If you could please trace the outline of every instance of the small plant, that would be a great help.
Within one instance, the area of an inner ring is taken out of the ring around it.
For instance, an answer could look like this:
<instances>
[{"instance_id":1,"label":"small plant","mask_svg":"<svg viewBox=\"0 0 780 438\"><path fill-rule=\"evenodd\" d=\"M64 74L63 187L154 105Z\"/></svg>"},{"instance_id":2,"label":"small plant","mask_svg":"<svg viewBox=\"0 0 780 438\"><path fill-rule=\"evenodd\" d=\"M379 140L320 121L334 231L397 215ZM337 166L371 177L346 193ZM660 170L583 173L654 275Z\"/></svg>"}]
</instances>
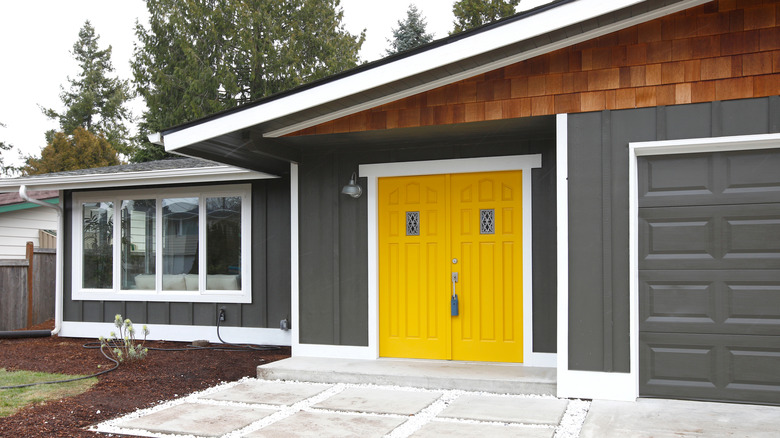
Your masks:
<instances>
[{"instance_id":1,"label":"small plant","mask_svg":"<svg viewBox=\"0 0 780 438\"><path fill-rule=\"evenodd\" d=\"M130 319L122 319L122 315L118 314L115 317L114 324L118 330L118 335L115 331L110 333L110 338L100 337L101 350L107 350L110 355L120 363L125 361L140 360L144 359L148 352L148 348L143 347L149 331L145 324L143 327L143 341L137 342L135 336L135 330Z\"/></svg>"}]
</instances>

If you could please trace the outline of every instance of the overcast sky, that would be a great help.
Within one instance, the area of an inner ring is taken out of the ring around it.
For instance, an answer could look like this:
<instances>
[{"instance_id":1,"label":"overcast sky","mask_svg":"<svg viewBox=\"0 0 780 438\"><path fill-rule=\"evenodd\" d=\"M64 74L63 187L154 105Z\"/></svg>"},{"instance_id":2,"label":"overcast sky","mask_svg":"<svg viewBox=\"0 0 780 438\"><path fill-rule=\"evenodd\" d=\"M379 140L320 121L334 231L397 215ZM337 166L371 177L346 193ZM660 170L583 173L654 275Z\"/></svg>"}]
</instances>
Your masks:
<instances>
[{"instance_id":1,"label":"overcast sky","mask_svg":"<svg viewBox=\"0 0 780 438\"><path fill-rule=\"evenodd\" d=\"M15 150L4 156L6 163L19 163L17 149L26 154L38 155L45 144L44 133L58 126L42 115L39 106L61 110L60 85L67 85L67 77L75 77L79 70L70 52L85 21L90 20L100 38L100 49L112 46L112 60L118 76L124 79L131 79L129 64L135 40L134 28L136 20L146 22L148 14L143 0L13 0L0 2L0 120L6 127L0 127L0 140L15 146ZM452 0L341 0L346 29L355 35L365 28L367 38L360 53L362 60L373 61L385 54L392 28L403 18L410 3L415 3L428 23L427 29L438 39L446 36L453 23ZM528 9L551 0L522 0L521 9ZM136 115L140 115L143 103L135 102L132 106Z\"/></svg>"}]
</instances>

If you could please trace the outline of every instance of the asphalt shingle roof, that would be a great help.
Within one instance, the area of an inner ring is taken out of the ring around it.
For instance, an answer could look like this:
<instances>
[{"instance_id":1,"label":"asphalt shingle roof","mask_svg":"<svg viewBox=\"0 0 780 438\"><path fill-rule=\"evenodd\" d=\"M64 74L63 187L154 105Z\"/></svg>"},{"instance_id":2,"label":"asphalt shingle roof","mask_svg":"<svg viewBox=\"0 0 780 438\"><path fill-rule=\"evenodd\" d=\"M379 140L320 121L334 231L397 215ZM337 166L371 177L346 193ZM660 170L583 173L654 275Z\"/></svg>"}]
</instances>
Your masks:
<instances>
[{"instance_id":1,"label":"asphalt shingle roof","mask_svg":"<svg viewBox=\"0 0 780 438\"><path fill-rule=\"evenodd\" d=\"M195 158L171 158L169 159L139 163L134 163L96 168L83 169L30 176L15 178L10 180L22 182L21 181L34 178L39 180L42 178L70 176L109 174L177 169L202 168L222 166L222 164L206 160Z\"/></svg>"}]
</instances>

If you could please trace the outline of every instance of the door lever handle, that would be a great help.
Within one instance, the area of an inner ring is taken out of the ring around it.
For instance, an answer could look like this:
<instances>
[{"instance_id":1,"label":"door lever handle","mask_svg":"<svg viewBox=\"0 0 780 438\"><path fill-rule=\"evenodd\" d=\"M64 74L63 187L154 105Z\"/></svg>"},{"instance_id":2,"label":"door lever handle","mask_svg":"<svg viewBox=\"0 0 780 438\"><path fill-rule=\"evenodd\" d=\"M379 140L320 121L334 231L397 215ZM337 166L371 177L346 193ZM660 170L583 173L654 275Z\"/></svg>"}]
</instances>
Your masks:
<instances>
[{"instance_id":1,"label":"door lever handle","mask_svg":"<svg viewBox=\"0 0 780 438\"><path fill-rule=\"evenodd\" d=\"M452 281L452 285L451 308L451 316L459 316L459 307L458 296L456 292L456 284L458 281L458 273L453 271L451 275Z\"/></svg>"}]
</instances>

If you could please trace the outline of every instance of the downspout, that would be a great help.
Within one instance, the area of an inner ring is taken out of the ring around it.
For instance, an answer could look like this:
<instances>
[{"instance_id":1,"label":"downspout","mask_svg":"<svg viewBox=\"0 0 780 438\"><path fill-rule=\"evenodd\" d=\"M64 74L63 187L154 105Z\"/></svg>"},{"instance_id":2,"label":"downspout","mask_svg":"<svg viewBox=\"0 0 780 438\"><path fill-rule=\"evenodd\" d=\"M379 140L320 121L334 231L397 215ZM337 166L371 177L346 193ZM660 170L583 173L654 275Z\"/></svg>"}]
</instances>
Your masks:
<instances>
[{"instance_id":1,"label":"downspout","mask_svg":"<svg viewBox=\"0 0 780 438\"><path fill-rule=\"evenodd\" d=\"M64 251L64 238L63 234L64 226L64 219L62 207L62 193L60 190L60 203L57 205L30 198L26 192L28 188L24 185L20 185L19 196L26 201L43 207L52 208L57 211L56 263L55 286L55 327L52 331L43 330L4 331L0 333L0 338L18 338L37 337L56 336L61 330L63 318L63 273Z\"/></svg>"}]
</instances>

